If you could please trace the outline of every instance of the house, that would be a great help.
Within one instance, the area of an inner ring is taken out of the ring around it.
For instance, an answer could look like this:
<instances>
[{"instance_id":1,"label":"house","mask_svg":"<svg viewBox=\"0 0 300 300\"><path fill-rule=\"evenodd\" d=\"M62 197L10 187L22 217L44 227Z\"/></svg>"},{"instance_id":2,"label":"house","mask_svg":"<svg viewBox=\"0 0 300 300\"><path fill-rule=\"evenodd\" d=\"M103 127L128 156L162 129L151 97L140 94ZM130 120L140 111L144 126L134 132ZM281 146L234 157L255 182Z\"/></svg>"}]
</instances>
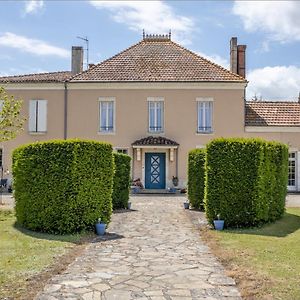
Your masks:
<instances>
[{"instance_id":1,"label":"house","mask_svg":"<svg viewBox=\"0 0 300 300\"><path fill-rule=\"evenodd\" d=\"M230 44L230 71L194 53L172 41L170 35L144 35L141 41L110 58L83 71L83 47L72 47L72 71L1 77L0 84L10 93L24 100L23 113L28 119L23 133L14 140L1 144L1 162L4 170L11 168L11 153L14 148L24 143L54 139L83 138L111 142L116 151L129 154L132 158L132 179L140 178L147 189L164 189L172 186L172 176L179 177L179 187L187 186L187 159L189 150L205 146L211 139L218 137L261 137L286 143L290 146L289 189L300 191L299 163L300 159L300 104L296 102L245 102L246 75L246 45L237 45L237 38L232 38Z\"/></svg>"}]
</instances>

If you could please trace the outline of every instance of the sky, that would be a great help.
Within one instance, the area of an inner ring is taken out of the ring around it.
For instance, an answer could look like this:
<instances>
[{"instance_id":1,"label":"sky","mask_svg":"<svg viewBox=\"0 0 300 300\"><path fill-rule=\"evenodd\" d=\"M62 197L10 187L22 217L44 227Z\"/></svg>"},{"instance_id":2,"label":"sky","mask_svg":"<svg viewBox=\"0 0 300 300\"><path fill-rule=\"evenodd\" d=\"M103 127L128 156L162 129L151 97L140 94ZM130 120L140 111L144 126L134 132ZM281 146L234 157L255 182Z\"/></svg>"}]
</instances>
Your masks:
<instances>
[{"instance_id":1,"label":"sky","mask_svg":"<svg viewBox=\"0 0 300 300\"><path fill-rule=\"evenodd\" d=\"M56 71L70 70L72 45L86 46L84 42L76 37L87 37L89 41L89 63L97 63L112 56L142 39L142 30L152 34L167 34L171 28L172 40L197 53L229 69L229 42L231 37L236 36L239 44L246 44L247 76L249 83L247 89L247 98L250 99L256 96L265 100L297 100L300 90L300 1L91 1L84 0L80 1L0 1L0 76Z\"/></svg>"}]
</instances>

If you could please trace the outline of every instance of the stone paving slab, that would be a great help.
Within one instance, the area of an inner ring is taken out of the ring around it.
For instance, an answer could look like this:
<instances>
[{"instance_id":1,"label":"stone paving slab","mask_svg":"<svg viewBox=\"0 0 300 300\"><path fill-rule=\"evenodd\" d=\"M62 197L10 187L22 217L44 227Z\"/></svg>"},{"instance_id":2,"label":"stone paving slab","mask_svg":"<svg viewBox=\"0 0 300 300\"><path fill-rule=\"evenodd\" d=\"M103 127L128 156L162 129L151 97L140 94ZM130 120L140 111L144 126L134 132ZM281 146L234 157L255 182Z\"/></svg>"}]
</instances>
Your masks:
<instances>
[{"instance_id":1,"label":"stone paving slab","mask_svg":"<svg viewBox=\"0 0 300 300\"><path fill-rule=\"evenodd\" d=\"M150 299L154 300L199 299L242 299L233 279L226 276L223 267L211 253L209 249L201 240L196 226L191 221L188 214L192 212L183 209L183 197L148 197L131 197L133 210L121 213L115 213L109 226L109 234L102 238L98 238L86 248L85 252L72 263L63 274L53 277L43 290L35 299L39 300L76 299L91 300L105 300Z\"/></svg>"}]
</instances>

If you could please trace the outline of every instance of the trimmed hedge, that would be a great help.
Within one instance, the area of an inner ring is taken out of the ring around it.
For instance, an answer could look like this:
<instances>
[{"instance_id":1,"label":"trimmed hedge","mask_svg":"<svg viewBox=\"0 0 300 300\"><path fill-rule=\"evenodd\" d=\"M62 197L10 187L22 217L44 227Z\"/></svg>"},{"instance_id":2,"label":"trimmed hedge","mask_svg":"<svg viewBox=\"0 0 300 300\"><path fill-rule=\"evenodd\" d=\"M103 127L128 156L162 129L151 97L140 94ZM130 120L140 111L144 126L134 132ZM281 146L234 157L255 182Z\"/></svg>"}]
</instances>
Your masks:
<instances>
[{"instance_id":1,"label":"trimmed hedge","mask_svg":"<svg viewBox=\"0 0 300 300\"><path fill-rule=\"evenodd\" d=\"M194 149L189 152L188 159L188 197L189 201L194 208L204 210L204 194L205 164L205 149Z\"/></svg>"},{"instance_id":2,"label":"trimmed hedge","mask_svg":"<svg viewBox=\"0 0 300 300\"><path fill-rule=\"evenodd\" d=\"M267 142L261 139L252 139L236 138L226 139L222 138L214 140L207 145L205 200L206 215L211 224L218 214L225 220L225 226L230 227L253 226L273 221L281 217L284 212L288 173L288 146L277 142Z\"/></svg>"},{"instance_id":3,"label":"trimmed hedge","mask_svg":"<svg viewBox=\"0 0 300 300\"><path fill-rule=\"evenodd\" d=\"M120 153L113 153L115 165L115 172L113 182L113 188L112 199L113 209L120 209L128 207L129 193L130 185L130 172L131 168L130 163L131 159L128 155Z\"/></svg>"},{"instance_id":4,"label":"trimmed hedge","mask_svg":"<svg viewBox=\"0 0 300 300\"><path fill-rule=\"evenodd\" d=\"M33 143L17 148L13 153L13 172L17 222L28 229L45 232L62 234L79 232L84 230L93 229L98 218L109 224L112 211L112 202L111 198L113 182L114 165L111 145L107 143L76 140L54 141Z\"/></svg>"}]
</instances>

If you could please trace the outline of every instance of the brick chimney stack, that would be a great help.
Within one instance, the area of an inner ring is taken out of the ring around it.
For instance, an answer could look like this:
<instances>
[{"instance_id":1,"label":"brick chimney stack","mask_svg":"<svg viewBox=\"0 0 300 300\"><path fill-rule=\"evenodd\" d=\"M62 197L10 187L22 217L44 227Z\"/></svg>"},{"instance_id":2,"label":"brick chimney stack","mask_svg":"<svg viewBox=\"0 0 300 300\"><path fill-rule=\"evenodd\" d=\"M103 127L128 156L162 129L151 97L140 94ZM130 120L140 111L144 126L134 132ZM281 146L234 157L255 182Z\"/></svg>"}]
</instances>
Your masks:
<instances>
[{"instance_id":1,"label":"brick chimney stack","mask_svg":"<svg viewBox=\"0 0 300 300\"><path fill-rule=\"evenodd\" d=\"M79 46L72 46L72 56L71 67L71 71L73 75L77 74L83 71L83 47Z\"/></svg>"},{"instance_id":2,"label":"brick chimney stack","mask_svg":"<svg viewBox=\"0 0 300 300\"><path fill-rule=\"evenodd\" d=\"M230 71L239 75L245 78L246 76L246 45L238 45L237 42L237 37L232 37L230 41Z\"/></svg>"}]
</instances>

